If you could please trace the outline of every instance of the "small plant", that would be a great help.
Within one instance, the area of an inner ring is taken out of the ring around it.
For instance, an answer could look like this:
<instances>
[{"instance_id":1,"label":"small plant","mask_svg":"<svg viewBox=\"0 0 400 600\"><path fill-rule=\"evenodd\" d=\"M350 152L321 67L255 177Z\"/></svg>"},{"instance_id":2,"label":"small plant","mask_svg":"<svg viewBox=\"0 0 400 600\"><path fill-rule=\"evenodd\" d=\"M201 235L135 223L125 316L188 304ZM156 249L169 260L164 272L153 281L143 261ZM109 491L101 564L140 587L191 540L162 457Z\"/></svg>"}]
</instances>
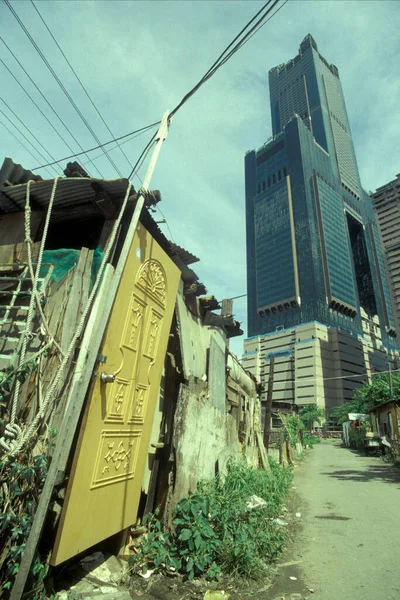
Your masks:
<instances>
[{"instance_id":1,"label":"small plant","mask_svg":"<svg viewBox=\"0 0 400 600\"><path fill-rule=\"evenodd\" d=\"M2 590L6 595L11 589L18 571L27 538L28 538L37 506L37 502L47 474L48 462L46 457L41 455L29 458L25 455L25 462L20 464L15 457L10 456L0 461L0 480L2 495L2 506L0 516L0 544L3 550L0 560L0 579L2 583ZM44 579L47 575L49 567L47 559L42 560L37 552L31 567L28 583L29 588L37 591L30 596L35 599L43 598Z\"/></svg>"},{"instance_id":2,"label":"small plant","mask_svg":"<svg viewBox=\"0 0 400 600\"><path fill-rule=\"evenodd\" d=\"M303 443L304 445L310 447L308 448L313 448L315 444L317 444L321 442L320 438L311 434L305 432L303 435Z\"/></svg>"},{"instance_id":3,"label":"small plant","mask_svg":"<svg viewBox=\"0 0 400 600\"><path fill-rule=\"evenodd\" d=\"M305 429L303 421L299 417L295 415L290 415L284 423L284 438L287 443L294 447L300 440L300 437Z\"/></svg>"},{"instance_id":4,"label":"small plant","mask_svg":"<svg viewBox=\"0 0 400 600\"><path fill-rule=\"evenodd\" d=\"M366 431L366 425L362 425L359 429L350 428L349 437L350 447L357 450L362 450L364 447L364 443Z\"/></svg>"},{"instance_id":5,"label":"small plant","mask_svg":"<svg viewBox=\"0 0 400 600\"><path fill-rule=\"evenodd\" d=\"M270 459L271 468L270 472L250 469L245 463L231 464L226 475L211 482L200 483L195 493L190 494L178 503L173 514L174 532L163 532L157 513L148 517L147 522L148 532L144 537L139 553L130 560L135 570L153 568L167 570L173 568L186 575L189 580L203 575L212 580L219 579L222 572L233 573L246 577L257 577L264 573L268 564L274 560L282 549L283 537L279 529L272 521L279 513L292 479L292 473ZM266 500L267 504L263 509L250 510L247 505L248 497L256 495Z\"/></svg>"}]
</instances>

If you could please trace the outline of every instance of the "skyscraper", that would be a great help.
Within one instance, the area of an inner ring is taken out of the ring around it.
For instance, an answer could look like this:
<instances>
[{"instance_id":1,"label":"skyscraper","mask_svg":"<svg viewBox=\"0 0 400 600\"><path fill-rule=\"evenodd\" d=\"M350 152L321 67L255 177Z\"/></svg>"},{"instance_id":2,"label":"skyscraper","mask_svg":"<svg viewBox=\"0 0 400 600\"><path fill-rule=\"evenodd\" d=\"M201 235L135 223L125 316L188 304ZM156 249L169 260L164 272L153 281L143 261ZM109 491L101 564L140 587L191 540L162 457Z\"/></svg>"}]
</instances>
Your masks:
<instances>
[{"instance_id":1,"label":"skyscraper","mask_svg":"<svg viewBox=\"0 0 400 600\"><path fill-rule=\"evenodd\" d=\"M391 292L395 318L396 330L400 333L400 174L396 174L396 179L377 189L372 196L373 200L373 206L377 216L378 224L385 253L386 262L389 278L389 288Z\"/></svg>"},{"instance_id":2,"label":"skyscraper","mask_svg":"<svg viewBox=\"0 0 400 600\"><path fill-rule=\"evenodd\" d=\"M298 56L270 70L269 81L273 137L260 148L247 153L245 159L248 297L248 336L253 337L289 329L303 324L318 323L354 336L364 336L366 328L374 330L379 325L379 345L395 349L395 330L379 235L370 197L362 188L338 69L322 57L312 36L308 34L301 44ZM383 370L384 362L380 362L378 370ZM360 356L366 354L360 348Z\"/></svg>"}]
</instances>

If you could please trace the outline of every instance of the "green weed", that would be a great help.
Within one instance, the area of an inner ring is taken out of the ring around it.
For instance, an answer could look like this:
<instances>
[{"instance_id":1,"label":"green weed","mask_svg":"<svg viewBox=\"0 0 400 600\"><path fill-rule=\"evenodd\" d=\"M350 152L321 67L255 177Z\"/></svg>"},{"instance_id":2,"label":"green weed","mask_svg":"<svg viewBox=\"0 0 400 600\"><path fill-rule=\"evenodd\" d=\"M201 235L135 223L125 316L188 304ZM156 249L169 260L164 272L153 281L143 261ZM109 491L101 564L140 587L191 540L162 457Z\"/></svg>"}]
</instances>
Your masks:
<instances>
[{"instance_id":1,"label":"green weed","mask_svg":"<svg viewBox=\"0 0 400 600\"><path fill-rule=\"evenodd\" d=\"M265 573L268 564L272 562L282 550L283 537L279 527L271 520L278 515L292 480L292 474L270 458L271 471L250 469L245 463L231 464L226 475L211 482L203 482L199 484L196 492L189 495L178 503L173 514L174 532L164 532L157 514L150 516L147 520L148 532L143 541L139 552L131 561L135 570L152 568L168 570L172 567L184 574L190 579L203 575L210 579L219 579L221 572L255 578ZM249 509L246 502L253 494L266 500L267 504L263 509Z\"/></svg>"}]
</instances>

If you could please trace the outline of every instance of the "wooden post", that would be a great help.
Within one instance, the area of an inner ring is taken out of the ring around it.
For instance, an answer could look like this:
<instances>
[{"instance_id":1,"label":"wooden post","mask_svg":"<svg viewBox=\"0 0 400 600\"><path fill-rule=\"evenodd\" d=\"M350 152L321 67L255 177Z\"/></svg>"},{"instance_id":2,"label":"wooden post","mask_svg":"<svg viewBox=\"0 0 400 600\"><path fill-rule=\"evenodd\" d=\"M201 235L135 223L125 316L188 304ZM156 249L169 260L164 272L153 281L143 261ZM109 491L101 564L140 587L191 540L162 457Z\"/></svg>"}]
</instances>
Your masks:
<instances>
[{"instance_id":1,"label":"wooden post","mask_svg":"<svg viewBox=\"0 0 400 600\"><path fill-rule=\"evenodd\" d=\"M268 385L267 396L266 408L265 412L264 431L264 444L268 452L269 445L269 441L271 428L272 408L273 383L274 381L274 371L275 355L271 353L270 358L270 364Z\"/></svg>"},{"instance_id":2,"label":"wooden post","mask_svg":"<svg viewBox=\"0 0 400 600\"><path fill-rule=\"evenodd\" d=\"M64 417L57 437L53 456L40 498L15 582L10 595L10 600L19 600L22 596L33 558L40 538L54 486L60 473L64 471L72 445L87 391L97 359L98 352L132 243L144 202L144 196L140 194L135 207L115 271L109 263L106 267L101 284L86 326L73 377L66 405ZM155 146L142 187L143 191L147 191L163 141L166 139L168 131L168 111L163 116L157 135Z\"/></svg>"}]
</instances>

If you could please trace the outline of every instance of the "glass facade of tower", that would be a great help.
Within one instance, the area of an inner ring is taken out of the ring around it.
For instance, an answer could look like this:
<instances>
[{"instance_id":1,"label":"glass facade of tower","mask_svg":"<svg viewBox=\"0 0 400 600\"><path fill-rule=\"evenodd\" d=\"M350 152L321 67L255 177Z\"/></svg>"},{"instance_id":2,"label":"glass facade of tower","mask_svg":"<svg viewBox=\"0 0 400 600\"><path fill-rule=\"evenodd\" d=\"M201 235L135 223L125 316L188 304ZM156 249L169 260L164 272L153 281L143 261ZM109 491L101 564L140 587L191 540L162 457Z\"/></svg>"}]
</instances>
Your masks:
<instances>
[{"instance_id":1,"label":"glass facade of tower","mask_svg":"<svg viewBox=\"0 0 400 600\"><path fill-rule=\"evenodd\" d=\"M273 139L259 149L247 153L245 159L248 295L248 336L254 336L311 321L317 321L362 334L361 307L372 318L377 314L381 325L383 344L395 348L395 331L379 236L370 199L361 186L344 98L337 68L322 57L313 38L309 34L302 42L298 55L287 63L274 68L269 73Z\"/></svg>"}]
</instances>

